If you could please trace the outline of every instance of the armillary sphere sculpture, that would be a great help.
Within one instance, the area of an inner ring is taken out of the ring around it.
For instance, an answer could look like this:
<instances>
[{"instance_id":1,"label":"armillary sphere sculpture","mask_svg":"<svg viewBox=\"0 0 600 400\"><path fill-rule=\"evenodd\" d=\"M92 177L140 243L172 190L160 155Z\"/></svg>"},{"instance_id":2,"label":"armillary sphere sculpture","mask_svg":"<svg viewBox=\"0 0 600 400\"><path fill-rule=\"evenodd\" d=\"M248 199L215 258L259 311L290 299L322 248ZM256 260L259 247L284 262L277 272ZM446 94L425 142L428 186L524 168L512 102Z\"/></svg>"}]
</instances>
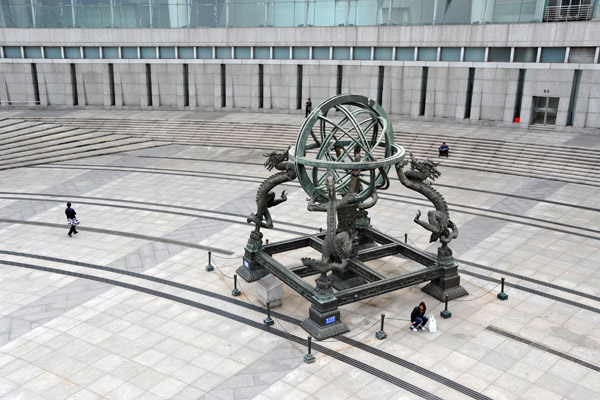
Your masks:
<instances>
[{"instance_id":1,"label":"armillary sphere sculpture","mask_svg":"<svg viewBox=\"0 0 600 400\"><path fill-rule=\"evenodd\" d=\"M430 281L422 290L442 301L446 295L452 299L468 294L463 288L448 244L458 236L458 228L449 218L446 202L427 179L432 181L440 176L436 163L429 161L418 161L411 153L410 170L403 170L410 163L405 158L405 150L395 143L391 124L385 111L374 100L358 95L338 95L325 101L310 114L300 130L295 145L284 152L269 152L265 167L279 171L262 182L257 193L257 212L248 216L248 222L256 225L245 248L243 263L236 272L249 283L272 273L310 302L309 316L301 325L318 341L350 330L340 319L340 306L420 283ZM435 210L429 211L427 221L421 220L419 210L414 221L431 232L431 242L441 241L437 257L412 247L372 227L366 210L376 205L379 191L389 188L388 172L392 166L404 186L423 195L434 204ZM273 223L269 208L288 200L284 190L279 199L273 191L277 185L297 179L309 197L308 210L327 214L327 228L325 232L263 245L261 228L272 229ZM396 254L424 265L422 270L388 277L369 266L366 262ZM272 255L311 246L322 254L320 259L302 258L301 264L290 267L282 265ZM303 278L317 274L314 287Z\"/></svg>"}]
</instances>

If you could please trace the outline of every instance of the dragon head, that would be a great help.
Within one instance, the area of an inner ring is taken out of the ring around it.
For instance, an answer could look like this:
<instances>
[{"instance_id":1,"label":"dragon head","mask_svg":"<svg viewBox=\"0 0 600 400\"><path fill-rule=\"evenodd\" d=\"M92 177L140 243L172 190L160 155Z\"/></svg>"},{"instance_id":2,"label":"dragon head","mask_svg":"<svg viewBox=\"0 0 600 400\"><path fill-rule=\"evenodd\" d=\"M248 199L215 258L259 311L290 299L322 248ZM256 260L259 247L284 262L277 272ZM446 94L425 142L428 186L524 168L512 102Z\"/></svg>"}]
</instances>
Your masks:
<instances>
[{"instance_id":1,"label":"dragon head","mask_svg":"<svg viewBox=\"0 0 600 400\"><path fill-rule=\"evenodd\" d=\"M278 165L288 160L289 159L288 154L290 148L288 145L288 149L284 152L279 152L275 151L268 153L263 154L267 159L263 165L270 171Z\"/></svg>"},{"instance_id":2,"label":"dragon head","mask_svg":"<svg viewBox=\"0 0 600 400\"><path fill-rule=\"evenodd\" d=\"M424 161L420 161L415 158L412 153L410 153L411 161L411 169L419 172L425 175L425 176L433 181L434 180L441 176L441 174L436 168L439 164L428 159Z\"/></svg>"}]
</instances>

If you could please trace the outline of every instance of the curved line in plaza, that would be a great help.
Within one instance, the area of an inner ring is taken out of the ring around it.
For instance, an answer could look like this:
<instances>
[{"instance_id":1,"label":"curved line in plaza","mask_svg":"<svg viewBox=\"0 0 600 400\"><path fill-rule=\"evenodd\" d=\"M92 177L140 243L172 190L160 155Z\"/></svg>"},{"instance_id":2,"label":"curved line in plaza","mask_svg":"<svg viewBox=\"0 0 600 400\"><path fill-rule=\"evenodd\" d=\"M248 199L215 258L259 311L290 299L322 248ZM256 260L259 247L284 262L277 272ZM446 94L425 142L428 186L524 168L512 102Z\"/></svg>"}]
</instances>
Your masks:
<instances>
[{"instance_id":1,"label":"curved line in plaza","mask_svg":"<svg viewBox=\"0 0 600 400\"><path fill-rule=\"evenodd\" d=\"M488 190L468 187L460 187L439 183L435 183L435 186L458 190L475 192L496 195L527 200L574 208L591 211L600 212L600 208L585 206L557 201L536 198L528 196L519 195L508 193L497 192ZM143 158L162 159L188 161L211 162L216 163L235 164L263 166L264 164L260 163L237 161L218 160L202 159L196 159L180 157L139 156L135 155L128 155L134 157ZM452 168L457 169L457 167L450 166L446 166L443 168ZM81 165L79 164L59 164L62 165ZM578 183L566 182L570 184L576 184Z\"/></svg>"},{"instance_id":2,"label":"curved line in plaza","mask_svg":"<svg viewBox=\"0 0 600 400\"><path fill-rule=\"evenodd\" d=\"M66 264L115 273L170 286L206 296L254 311L264 313L266 309L223 295L188 285L144 274L82 262L62 259L54 257L0 250L0 254L36 259ZM343 335L337 335L335 339L369 353L411 370L475 398L481 398L478 393L431 371L389 353ZM12 261L0 260L0 264L39 270L93 280L114 285L113 280L85 274ZM593 312L600 313L600 309L551 295L529 288L514 284L506 283L507 286L583 308ZM135 285L119 282L118 286L124 287L176 301L191 305L187 302L200 304L187 299ZM271 314L277 318L298 326L302 322L297 319L272 310ZM486 276L466 271L461 272L488 281L497 281ZM264 325L253 321L251 326L258 324L262 330L270 331L270 328L264 329ZM292 336L289 332L277 331ZM464 391L466 388L471 394ZM293 336L299 340L298 336ZM212 309L216 308L205 306ZM325 354L326 352L318 350Z\"/></svg>"},{"instance_id":3,"label":"curved line in plaza","mask_svg":"<svg viewBox=\"0 0 600 400\"><path fill-rule=\"evenodd\" d=\"M286 331L271 327L259 322L195 301L144 287L86 274L22 263L0 260L1 264L58 274L96 281L140 292L173 301L206 311L272 334L301 345L306 346L308 341ZM312 348L322 353L366 372L426 399L442 400L441 398L416 386L372 366L340 353L317 343L313 343ZM475 399L493 400L492 399L456 382L406 361L402 360L408 365L416 367L410 369ZM389 354L384 352L380 353Z\"/></svg>"},{"instance_id":4,"label":"curved line in plaza","mask_svg":"<svg viewBox=\"0 0 600 400\"><path fill-rule=\"evenodd\" d=\"M194 247L203 250L208 250L229 255L235 254L232 251L218 248L156 237L90 227L86 227L83 229L93 232L101 233L120 236L133 237L147 240L174 244L189 247ZM588 298L593 300L600 301L600 298L586 293L576 291L572 289L559 286L510 272L500 270L479 264L463 260L457 258L456 260L463 263L477 268L484 269L549 287L579 296ZM220 221L238 224L246 225L246 223L229 219L191 214L172 212L165 210L161 210L101 203L97 203L81 201L80 203L98 206L112 207L116 207L164 213L170 213ZM49 223L38 221L32 221L5 219L0 218L0 222L18 224L23 224L43 226L63 229L65 225ZM240 214L222 212L211 210L207 210L168 205L173 208L181 208L209 213L219 213L230 216L246 217ZM53 201L57 202L66 200L42 199L0 196L0 198L33 201ZM164 207L165 205L147 202L113 199L106 199L112 201L129 202L137 204L146 204ZM600 240L591 236L550 228L542 227L540 228L558 231L566 233ZM315 228L302 225L283 222L278 222L278 224L294 226L314 230ZM297 231L275 228L272 229L297 235L304 233ZM538 225L517 222L502 218L497 218L501 220L539 227ZM105 198L100 198L80 196L71 196L75 198L98 199L105 200ZM35 194L41 196L64 197L60 195L42 194ZM417 204L409 202L396 200L400 202L411 204ZM470 214L487 217L473 213Z\"/></svg>"},{"instance_id":5,"label":"curved line in plaza","mask_svg":"<svg viewBox=\"0 0 600 400\"><path fill-rule=\"evenodd\" d=\"M168 173L163 171L178 171L167 169L141 168L131 169L131 167L112 167L112 168L92 166L82 166L77 165L74 169L103 170L130 172L134 172L150 174L156 174L190 176L212 179L220 179L221 174L211 173L182 173ZM600 234L600 231L588 228L575 226L553 221L548 221L539 218L526 216L517 215L501 211L491 210L470 206L466 206L453 203L448 203L449 205L472 209L479 211L511 216L523 219L546 223L589 232ZM535 224L517 221L492 215L486 215L468 211L463 211L455 209L450 209L449 211L488 218L540 228L568 234L572 234L590 239L600 240L600 237L597 237L561 229L553 228ZM389 201L425 206L425 200L413 197L395 194L382 194L380 197ZM396 200L388 198L388 196L395 197L402 197L422 202L424 203L415 203L408 201ZM256 181L246 179L228 178L231 180L257 183L264 177L252 177L258 180ZM58 166L48 166L46 167L34 167L37 168L46 168L69 169L69 168ZM281 187L299 187L299 184L282 184ZM241 175L229 174L231 176L239 176Z\"/></svg>"}]
</instances>

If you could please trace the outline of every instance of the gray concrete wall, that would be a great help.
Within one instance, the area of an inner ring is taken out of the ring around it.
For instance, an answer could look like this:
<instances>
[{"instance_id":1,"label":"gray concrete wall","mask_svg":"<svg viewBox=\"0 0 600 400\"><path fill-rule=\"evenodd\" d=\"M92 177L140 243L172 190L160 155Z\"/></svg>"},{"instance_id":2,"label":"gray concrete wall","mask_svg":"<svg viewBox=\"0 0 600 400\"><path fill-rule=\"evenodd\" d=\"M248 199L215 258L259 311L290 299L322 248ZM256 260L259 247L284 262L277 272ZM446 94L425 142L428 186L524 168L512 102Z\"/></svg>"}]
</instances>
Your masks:
<instances>
[{"instance_id":1,"label":"gray concrete wall","mask_svg":"<svg viewBox=\"0 0 600 400\"><path fill-rule=\"evenodd\" d=\"M108 68L107 64L91 63L82 63L76 65L79 103L80 106L110 106L110 98L108 72Z\"/></svg>"},{"instance_id":2,"label":"gray concrete wall","mask_svg":"<svg viewBox=\"0 0 600 400\"><path fill-rule=\"evenodd\" d=\"M34 102L34 92L33 88L31 67L29 63L19 63L17 64L7 64L1 65L0 96L0 102L5 105L9 102Z\"/></svg>"},{"instance_id":3,"label":"gray concrete wall","mask_svg":"<svg viewBox=\"0 0 600 400\"><path fill-rule=\"evenodd\" d=\"M71 82L70 64L66 63L55 64L51 63L39 63L37 66L37 71L40 94L41 105L58 106L73 106L73 94ZM32 78L30 72L28 86L32 85ZM29 86L25 89L29 92Z\"/></svg>"},{"instance_id":4,"label":"gray concrete wall","mask_svg":"<svg viewBox=\"0 0 600 400\"><path fill-rule=\"evenodd\" d=\"M466 25L400 26L352 27L276 28L226 28L172 29L49 29L42 28L30 29L0 29L0 42L7 46L19 46L31 43L46 45L82 45L119 46L123 45L154 46L158 44L162 46L291 46L465 46L480 47L493 46L497 47L524 46L542 47L563 46L599 46L600 24L596 21L566 23L480 24Z\"/></svg>"}]
</instances>

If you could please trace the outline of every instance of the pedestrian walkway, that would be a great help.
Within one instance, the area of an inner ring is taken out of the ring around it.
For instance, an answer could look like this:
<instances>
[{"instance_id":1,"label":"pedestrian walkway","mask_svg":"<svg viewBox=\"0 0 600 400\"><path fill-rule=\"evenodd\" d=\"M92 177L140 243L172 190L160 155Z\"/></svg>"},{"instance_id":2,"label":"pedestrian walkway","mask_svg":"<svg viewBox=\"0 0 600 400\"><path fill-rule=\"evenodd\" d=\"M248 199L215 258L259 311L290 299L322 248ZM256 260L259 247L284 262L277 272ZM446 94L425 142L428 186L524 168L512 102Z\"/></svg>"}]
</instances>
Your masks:
<instances>
[{"instance_id":1,"label":"pedestrian walkway","mask_svg":"<svg viewBox=\"0 0 600 400\"><path fill-rule=\"evenodd\" d=\"M15 165L0 172L0 399L324 399L591 399L600 397L600 186L591 179L597 170L592 149L600 147L596 136L413 121L393 121L399 143L418 156L440 160L441 176L434 184L446 199L460 236L451 243L468 296L450 303L451 319L438 317L444 305L413 287L341 307L341 317L351 330L342 337L313 344L314 364L304 364L307 334L298 324L307 317L309 303L285 285L281 307L273 309L274 327L263 325L266 311L259 300L253 283L238 282L243 295L232 297L233 279L252 228L245 218L254 211L257 187L271 173L263 167L265 149L286 148L303 119L300 115L182 112L83 111L0 112L0 159ZM420 249L435 252L428 233L412 221L418 209L425 215L432 205L394 180L369 213L375 227ZM325 215L307 212L305 192L294 182L285 186L288 201L271 209L275 226L263 237L271 242L316 232L326 224ZM210 123L225 128L235 126L287 127L273 143L253 137L253 147L201 143L205 133L187 134ZM76 152L68 139L75 133L109 146L124 138L139 140L140 148L123 148L117 153L82 153L67 159L42 158L60 149ZM437 319L437 333L410 331L407 318L421 300ZM386 276L414 270L415 264L399 257L389 257L369 265ZM68 237L64 207L71 200L80 220L79 234ZM10 152L23 149L40 156L35 164L18 166ZM299 251L282 254L281 262L289 266L300 265L300 258L315 254ZM438 159L436 148L442 140L450 145L450 158ZM386 315L386 340L375 339L382 313ZM479 168L467 164L468 155L480 149ZM501 277L506 278L506 301L497 299ZM209 250L216 270L206 272ZM502 151L494 153L492 140L502 141ZM483 155L496 158L484 164Z\"/></svg>"}]
</instances>

